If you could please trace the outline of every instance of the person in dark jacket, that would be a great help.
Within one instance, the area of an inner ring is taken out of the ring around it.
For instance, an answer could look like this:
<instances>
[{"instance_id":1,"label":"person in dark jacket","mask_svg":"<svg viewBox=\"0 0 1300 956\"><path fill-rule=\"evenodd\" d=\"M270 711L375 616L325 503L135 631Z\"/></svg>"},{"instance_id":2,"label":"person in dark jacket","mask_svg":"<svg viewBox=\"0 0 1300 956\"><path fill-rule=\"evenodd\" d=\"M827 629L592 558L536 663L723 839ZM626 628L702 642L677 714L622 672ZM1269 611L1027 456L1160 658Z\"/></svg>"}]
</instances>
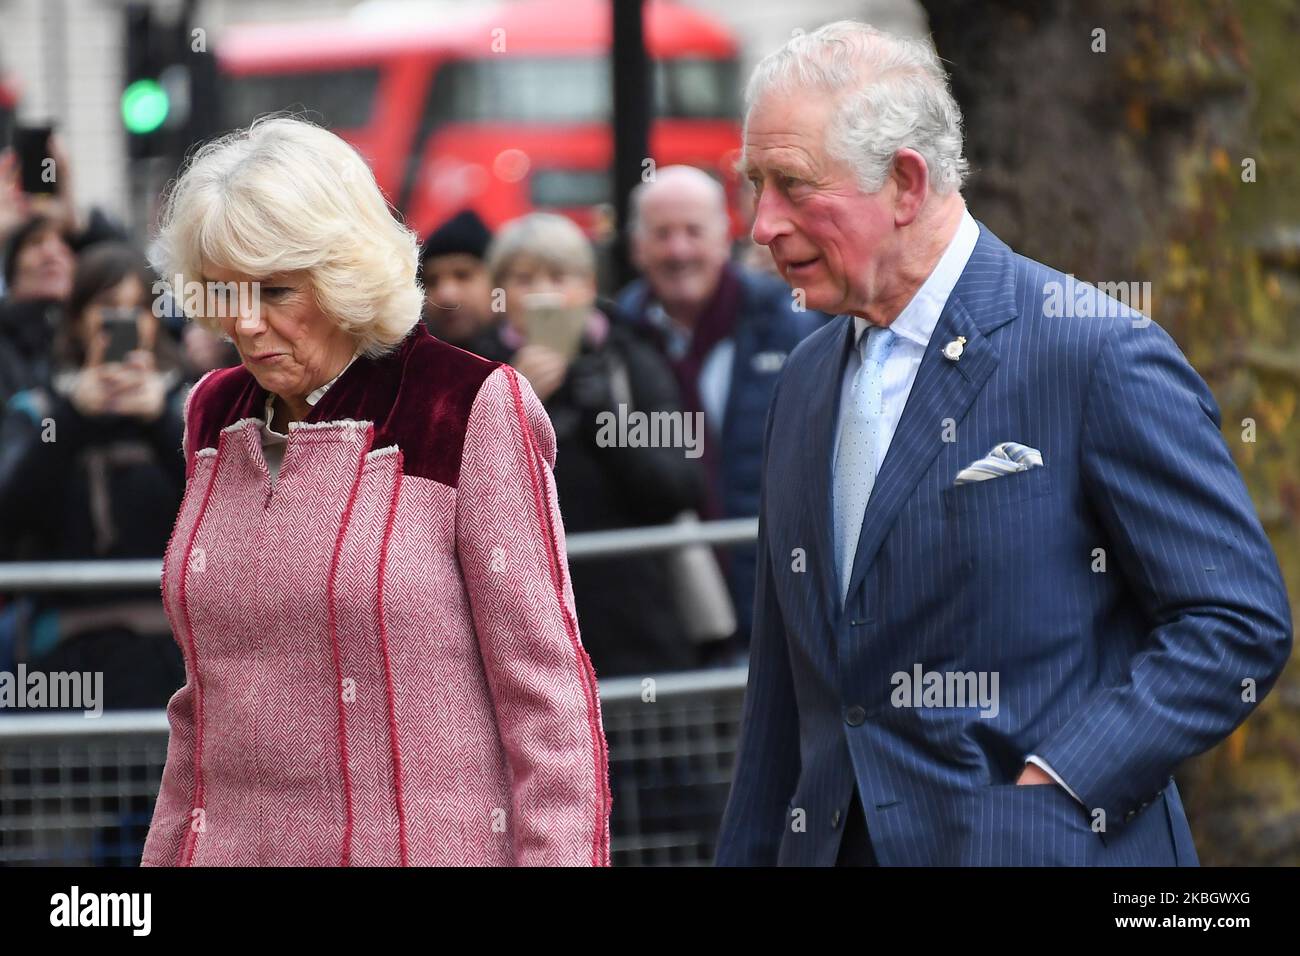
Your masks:
<instances>
[{"instance_id":1,"label":"person in dark jacket","mask_svg":"<svg viewBox=\"0 0 1300 956\"><path fill-rule=\"evenodd\" d=\"M186 481L181 450L186 385L178 372L179 352L152 311L152 279L138 254L128 246L109 242L88 250L79 261L63 326L55 343L56 366L49 385L17 391L6 403L0 429L0 560L157 559L163 553ZM163 707L185 674L156 590L152 593L53 592L7 605L0 626L11 658L43 671L96 671L104 673L103 706L110 708ZM111 322L127 327L110 336Z\"/></svg>"},{"instance_id":2,"label":"person in dark jacket","mask_svg":"<svg viewBox=\"0 0 1300 956\"><path fill-rule=\"evenodd\" d=\"M492 237L491 232L479 216L471 210L465 210L452 217L432 232L422 244L420 260L420 278L425 294L423 320L431 333L450 344L472 351L483 336L492 337L493 327L501 322L501 315L492 311L492 287L485 260L487 249Z\"/></svg>"},{"instance_id":3,"label":"person in dark jacket","mask_svg":"<svg viewBox=\"0 0 1300 956\"><path fill-rule=\"evenodd\" d=\"M481 347L484 357L509 363L527 378L553 421L557 442L555 477L563 521L569 533L637 527L669 522L680 513L697 507L704 490L699 461L680 447L637 447L602 440L602 413L616 416L621 405L626 411L682 413L672 373L650 347L621 322L610 320L611 304L596 304L595 257L590 243L574 223L559 215L535 213L505 225L490 246L487 259L494 287L503 289L507 319ZM634 554L571 562L571 575L583 641L600 676L641 675L696 667L698 659L676 607L666 559L660 554ZM552 297L551 322L577 317L573 355L565 355L553 340L544 341L529 308L533 296Z\"/></svg>"},{"instance_id":4,"label":"person in dark jacket","mask_svg":"<svg viewBox=\"0 0 1300 956\"><path fill-rule=\"evenodd\" d=\"M63 325L63 308L70 290L76 254L101 241L125 241L124 229L97 207L82 215L74 198L72 165L58 135L50 139L50 155L58 172L53 193L24 194L18 158L13 149L0 149L0 246L3 250L3 269L0 273L0 404L21 389L47 384L55 331Z\"/></svg>"},{"instance_id":5,"label":"person in dark jacket","mask_svg":"<svg viewBox=\"0 0 1300 956\"><path fill-rule=\"evenodd\" d=\"M4 252L3 271L5 294L0 300L0 401L23 389L46 383L50 372L51 351L57 329L63 324L63 308L72 286L75 257L56 220L43 216L35 216L22 223L10 237Z\"/></svg>"},{"instance_id":6,"label":"person in dark jacket","mask_svg":"<svg viewBox=\"0 0 1300 956\"><path fill-rule=\"evenodd\" d=\"M630 233L633 261L642 275L618 293L619 311L656 345L676 375L686 410L704 412L709 434L704 455L709 490L702 517L715 519L757 516L759 505L759 480L764 424L774 385L786 357L802 339L828 320L824 314L803 309L799 295L779 279L739 267L729 261L728 216L724 188L707 173L686 165L660 168L654 180L637 187L633 194ZM737 634L726 648L728 658L741 657L748 644L755 576L755 548L751 544L730 549L728 579L736 612Z\"/></svg>"}]
</instances>

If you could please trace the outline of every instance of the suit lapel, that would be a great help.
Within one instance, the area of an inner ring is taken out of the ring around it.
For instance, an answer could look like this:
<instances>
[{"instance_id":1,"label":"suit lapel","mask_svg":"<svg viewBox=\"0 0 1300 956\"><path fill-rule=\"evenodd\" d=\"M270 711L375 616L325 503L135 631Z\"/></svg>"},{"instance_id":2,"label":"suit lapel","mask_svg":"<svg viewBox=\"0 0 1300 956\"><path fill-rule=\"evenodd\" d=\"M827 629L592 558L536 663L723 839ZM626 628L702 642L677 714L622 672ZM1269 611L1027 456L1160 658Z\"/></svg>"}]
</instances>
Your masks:
<instances>
[{"instance_id":1,"label":"suit lapel","mask_svg":"<svg viewBox=\"0 0 1300 956\"><path fill-rule=\"evenodd\" d=\"M933 331L902 414L877 478L865 511L849 587L850 596L862 583L901 507L911 494L941 448L943 423L946 418L958 423L999 363L997 352L985 336L1017 316L1012 251L981 224L978 242ZM942 355L944 345L962 335L966 340L960 360L951 362ZM832 607L840 610L837 593Z\"/></svg>"},{"instance_id":2,"label":"suit lapel","mask_svg":"<svg viewBox=\"0 0 1300 956\"><path fill-rule=\"evenodd\" d=\"M832 476L841 386L853 327L852 316L843 315L834 320L837 324L836 334L827 337L812 369L814 387L810 395L806 419L809 443L804 486L810 490L809 505L814 511L815 540L812 554L814 578L821 584L818 596L827 612L827 620L834 621L838 615L839 606L835 560Z\"/></svg>"}]
</instances>

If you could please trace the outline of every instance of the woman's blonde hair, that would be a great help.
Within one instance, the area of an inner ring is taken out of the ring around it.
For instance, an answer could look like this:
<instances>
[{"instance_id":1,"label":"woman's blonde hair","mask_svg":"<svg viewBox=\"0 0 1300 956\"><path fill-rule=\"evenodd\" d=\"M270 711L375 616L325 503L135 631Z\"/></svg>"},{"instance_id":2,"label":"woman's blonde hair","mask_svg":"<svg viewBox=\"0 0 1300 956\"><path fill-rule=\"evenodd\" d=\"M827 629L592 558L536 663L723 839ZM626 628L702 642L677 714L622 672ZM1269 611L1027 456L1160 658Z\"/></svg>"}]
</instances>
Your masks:
<instances>
[{"instance_id":1,"label":"woman's blonde hair","mask_svg":"<svg viewBox=\"0 0 1300 956\"><path fill-rule=\"evenodd\" d=\"M279 114L259 118L248 127L223 136L197 149L166 195L158 233L148 258L181 305L210 299L206 295L188 296L183 291L202 287L204 266L215 266L258 279L288 272L306 272L321 310L353 337L366 355L379 356L395 347L420 319L423 296L417 277L418 239L392 213L363 157L335 134L297 117ZM186 310L200 324L220 334L218 318L201 307Z\"/></svg>"}]
</instances>

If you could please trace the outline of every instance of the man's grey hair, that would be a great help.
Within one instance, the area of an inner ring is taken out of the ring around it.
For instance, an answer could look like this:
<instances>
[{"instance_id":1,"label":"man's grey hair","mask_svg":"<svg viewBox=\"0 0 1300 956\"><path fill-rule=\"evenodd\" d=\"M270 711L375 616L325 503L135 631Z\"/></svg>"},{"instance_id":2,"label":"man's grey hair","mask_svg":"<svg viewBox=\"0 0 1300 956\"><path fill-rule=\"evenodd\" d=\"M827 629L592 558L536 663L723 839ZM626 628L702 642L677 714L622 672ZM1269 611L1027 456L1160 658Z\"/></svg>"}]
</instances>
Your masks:
<instances>
[{"instance_id":1,"label":"man's grey hair","mask_svg":"<svg viewBox=\"0 0 1300 956\"><path fill-rule=\"evenodd\" d=\"M947 75L933 47L925 40L889 34L863 23L841 19L807 34L797 33L784 46L758 62L746 88L746 126L754 106L765 94L819 91L840 95L828 132L827 152L855 169L861 189L875 193L885 184L898 149L909 148L923 156L928 166L931 188L942 194L961 188L969 167L963 155L962 116L949 88Z\"/></svg>"}]
</instances>

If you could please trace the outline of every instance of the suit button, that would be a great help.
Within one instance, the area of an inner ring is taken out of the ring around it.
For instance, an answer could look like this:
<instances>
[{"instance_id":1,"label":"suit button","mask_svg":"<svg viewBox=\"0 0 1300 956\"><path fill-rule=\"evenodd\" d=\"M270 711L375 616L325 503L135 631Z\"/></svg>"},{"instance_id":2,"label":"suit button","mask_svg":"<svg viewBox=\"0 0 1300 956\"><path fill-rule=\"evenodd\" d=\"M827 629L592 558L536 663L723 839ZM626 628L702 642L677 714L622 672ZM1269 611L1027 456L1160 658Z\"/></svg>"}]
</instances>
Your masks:
<instances>
[{"instance_id":1,"label":"suit button","mask_svg":"<svg viewBox=\"0 0 1300 956\"><path fill-rule=\"evenodd\" d=\"M859 726L865 721L866 715L865 709L858 705L854 705L845 709L844 716L846 722L851 726Z\"/></svg>"},{"instance_id":2,"label":"suit button","mask_svg":"<svg viewBox=\"0 0 1300 956\"><path fill-rule=\"evenodd\" d=\"M1131 810L1127 813L1126 813L1124 818L1125 822L1129 822L1136 816L1137 812L1136 810Z\"/></svg>"},{"instance_id":3,"label":"suit button","mask_svg":"<svg viewBox=\"0 0 1300 956\"><path fill-rule=\"evenodd\" d=\"M833 813L831 819L831 824L832 828L838 828L842 817L840 809L836 809Z\"/></svg>"}]
</instances>

